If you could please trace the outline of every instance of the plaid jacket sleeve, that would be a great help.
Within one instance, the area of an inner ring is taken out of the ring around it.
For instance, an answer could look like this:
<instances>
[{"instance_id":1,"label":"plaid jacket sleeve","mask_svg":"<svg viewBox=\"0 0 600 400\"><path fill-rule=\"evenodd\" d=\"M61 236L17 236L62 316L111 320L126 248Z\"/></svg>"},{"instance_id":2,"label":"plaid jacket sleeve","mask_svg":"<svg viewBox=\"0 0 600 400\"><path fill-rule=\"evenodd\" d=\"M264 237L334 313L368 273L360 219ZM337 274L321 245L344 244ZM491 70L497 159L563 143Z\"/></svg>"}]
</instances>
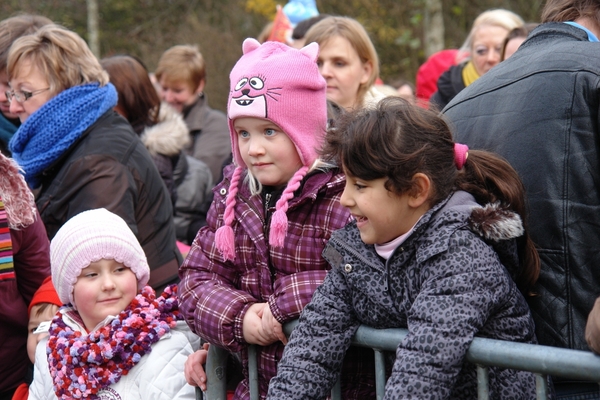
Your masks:
<instances>
[{"instance_id":1,"label":"plaid jacket sleeve","mask_svg":"<svg viewBox=\"0 0 600 400\"><path fill-rule=\"evenodd\" d=\"M218 211L212 206L207 217L207 225L200 230L193 243L189 253L180 269L180 308L188 324L193 331L207 341L224 347L234 352L239 351L244 345L241 323L248 307L258 301L247 292L236 289L237 270L234 264L229 261L225 262L220 252L214 244Z\"/></svg>"}]
</instances>

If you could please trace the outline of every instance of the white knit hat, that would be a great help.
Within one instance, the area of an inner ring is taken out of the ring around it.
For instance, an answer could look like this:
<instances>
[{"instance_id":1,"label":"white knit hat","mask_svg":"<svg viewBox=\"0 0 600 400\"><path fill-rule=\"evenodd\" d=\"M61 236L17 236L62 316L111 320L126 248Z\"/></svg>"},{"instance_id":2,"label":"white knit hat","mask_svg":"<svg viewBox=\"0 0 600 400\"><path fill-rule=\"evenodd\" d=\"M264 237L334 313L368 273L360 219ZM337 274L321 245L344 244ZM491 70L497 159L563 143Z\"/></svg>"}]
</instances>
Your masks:
<instances>
[{"instance_id":1,"label":"white knit hat","mask_svg":"<svg viewBox=\"0 0 600 400\"><path fill-rule=\"evenodd\" d=\"M130 268L137 278L138 282L138 289L144 288L149 279L150 271L145 254L139 242L125 221L119 216L107 210L102 208L82 212L68 220L59 230L51 242L50 249L52 280L60 299L64 304L71 303L75 307L73 300L73 288L82 270L92 263L103 259L114 260Z\"/></svg>"}]
</instances>

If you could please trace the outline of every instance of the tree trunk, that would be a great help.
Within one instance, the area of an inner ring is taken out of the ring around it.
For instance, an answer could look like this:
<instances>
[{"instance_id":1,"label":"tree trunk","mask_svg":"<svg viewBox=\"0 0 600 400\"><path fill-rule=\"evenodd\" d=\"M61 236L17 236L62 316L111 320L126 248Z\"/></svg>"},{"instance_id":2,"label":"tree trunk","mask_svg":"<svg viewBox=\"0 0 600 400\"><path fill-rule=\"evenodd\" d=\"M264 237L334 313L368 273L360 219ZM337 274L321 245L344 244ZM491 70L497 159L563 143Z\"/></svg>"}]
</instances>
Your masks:
<instances>
[{"instance_id":1,"label":"tree trunk","mask_svg":"<svg viewBox=\"0 0 600 400\"><path fill-rule=\"evenodd\" d=\"M99 33L98 22L99 18L98 5L97 0L86 0L87 6L87 18L88 38L88 42L90 49L94 55L98 58L100 58L99 37Z\"/></svg>"},{"instance_id":2,"label":"tree trunk","mask_svg":"<svg viewBox=\"0 0 600 400\"><path fill-rule=\"evenodd\" d=\"M442 10L442 0L425 0L424 27L424 47L426 58L436 52L444 49L444 24Z\"/></svg>"}]
</instances>

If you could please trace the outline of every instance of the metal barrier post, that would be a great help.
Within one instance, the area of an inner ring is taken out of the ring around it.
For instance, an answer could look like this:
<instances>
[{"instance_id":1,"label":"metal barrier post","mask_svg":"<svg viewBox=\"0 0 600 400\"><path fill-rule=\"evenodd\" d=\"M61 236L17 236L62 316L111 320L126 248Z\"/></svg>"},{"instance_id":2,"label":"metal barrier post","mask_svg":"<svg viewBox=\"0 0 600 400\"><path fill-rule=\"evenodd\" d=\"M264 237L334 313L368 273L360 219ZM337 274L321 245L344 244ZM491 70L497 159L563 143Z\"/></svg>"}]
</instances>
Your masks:
<instances>
[{"instance_id":1,"label":"metal barrier post","mask_svg":"<svg viewBox=\"0 0 600 400\"><path fill-rule=\"evenodd\" d=\"M378 349L374 349L375 364L376 394L376 400L382 400L384 396L386 380L386 375L385 360L383 351Z\"/></svg>"},{"instance_id":2,"label":"metal barrier post","mask_svg":"<svg viewBox=\"0 0 600 400\"><path fill-rule=\"evenodd\" d=\"M476 366L477 374L477 384L478 400L489 400L489 371L487 367L479 365Z\"/></svg>"},{"instance_id":3,"label":"metal barrier post","mask_svg":"<svg viewBox=\"0 0 600 400\"><path fill-rule=\"evenodd\" d=\"M547 376L542 374L535 374L536 380L536 395L537 399L543 400L548 398L548 387Z\"/></svg>"},{"instance_id":4,"label":"metal barrier post","mask_svg":"<svg viewBox=\"0 0 600 400\"><path fill-rule=\"evenodd\" d=\"M207 386L207 390L205 394L205 400L226 400L226 373L227 359L229 355L228 351L215 345L210 345L206 364ZM201 399L202 391L199 389L196 390L196 399Z\"/></svg>"},{"instance_id":5,"label":"metal barrier post","mask_svg":"<svg viewBox=\"0 0 600 400\"><path fill-rule=\"evenodd\" d=\"M331 392L331 400L342 400L341 387L341 382L339 378L334 385Z\"/></svg>"},{"instance_id":6,"label":"metal barrier post","mask_svg":"<svg viewBox=\"0 0 600 400\"><path fill-rule=\"evenodd\" d=\"M248 362L249 380L250 400L259 400L259 387L258 378L257 355L257 345L248 345Z\"/></svg>"}]
</instances>

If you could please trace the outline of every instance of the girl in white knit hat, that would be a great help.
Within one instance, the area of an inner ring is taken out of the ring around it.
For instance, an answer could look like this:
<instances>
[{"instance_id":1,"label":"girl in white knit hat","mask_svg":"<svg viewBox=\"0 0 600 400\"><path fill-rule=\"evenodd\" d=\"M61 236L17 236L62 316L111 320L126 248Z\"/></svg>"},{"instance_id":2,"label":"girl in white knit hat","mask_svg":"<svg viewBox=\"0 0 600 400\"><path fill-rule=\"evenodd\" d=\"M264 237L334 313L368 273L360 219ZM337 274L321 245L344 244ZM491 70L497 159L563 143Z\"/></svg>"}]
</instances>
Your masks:
<instances>
[{"instance_id":1,"label":"girl in white knit hat","mask_svg":"<svg viewBox=\"0 0 600 400\"><path fill-rule=\"evenodd\" d=\"M199 347L199 338L192 333L180 316L175 286L168 286L159 298L148 284L150 271L144 252L133 233L122 218L104 209L95 209L78 214L65 223L53 239L50 245L52 280L63 305L50 324L48 340L39 343L36 350L34 380L30 388L30 399L62 399L81 398L124 399L195 399L195 389L185 383L183 368L185 359Z\"/></svg>"}]
</instances>

